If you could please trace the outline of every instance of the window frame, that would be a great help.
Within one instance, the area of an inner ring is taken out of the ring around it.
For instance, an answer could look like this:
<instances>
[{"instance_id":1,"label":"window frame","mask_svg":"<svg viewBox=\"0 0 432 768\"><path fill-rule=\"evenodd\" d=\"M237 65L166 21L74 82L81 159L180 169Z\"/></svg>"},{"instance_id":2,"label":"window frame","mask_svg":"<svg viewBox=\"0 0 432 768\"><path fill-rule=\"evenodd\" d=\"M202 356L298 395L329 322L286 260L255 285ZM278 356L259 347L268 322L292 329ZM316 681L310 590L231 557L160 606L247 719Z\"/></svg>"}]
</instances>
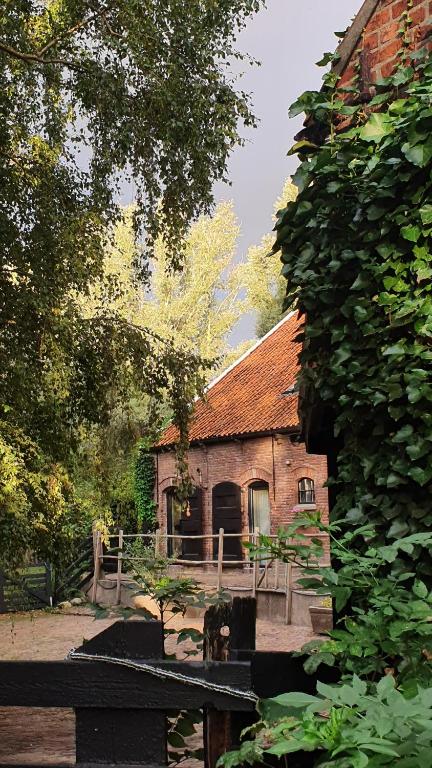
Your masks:
<instances>
[{"instance_id":1,"label":"window frame","mask_svg":"<svg viewBox=\"0 0 432 768\"><path fill-rule=\"evenodd\" d=\"M298 503L301 505L315 505L316 501L315 488L315 484L313 478L304 476L298 479ZM305 483L306 487L302 487ZM310 483L310 487L306 486Z\"/></svg>"}]
</instances>

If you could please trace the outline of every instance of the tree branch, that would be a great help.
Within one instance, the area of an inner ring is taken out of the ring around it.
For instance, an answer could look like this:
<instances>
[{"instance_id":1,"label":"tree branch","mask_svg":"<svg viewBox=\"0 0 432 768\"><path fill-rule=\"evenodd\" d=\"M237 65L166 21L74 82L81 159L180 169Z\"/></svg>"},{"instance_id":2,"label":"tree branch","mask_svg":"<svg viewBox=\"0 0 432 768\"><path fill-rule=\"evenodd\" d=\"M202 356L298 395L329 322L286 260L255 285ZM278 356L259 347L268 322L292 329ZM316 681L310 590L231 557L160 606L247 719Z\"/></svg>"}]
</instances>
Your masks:
<instances>
[{"instance_id":1,"label":"tree branch","mask_svg":"<svg viewBox=\"0 0 432 768\"><path fill-rule=\"evenodd\" d=\"M20 51L0 41L0 50L17 59L25 62L45 65L56 64L66 66L72 68L78 68L78 65L71 61L59 58L54 58L46 59L45 54L63 40L68 37L72 36L77 32L90 24L98 18L103 17L106 25L111 34L119 37L120 35L112 30L107 21L106 14L109 8L105 6L102 9L77 23L50 40L46 45L34 53L28 53Z\"/></svg>"},{"instance_id":2,"label":"tree branch","mask_svg":"<svg viewBox=\"0 0 432 768\"><path fill-rule=\"evenodd\" d=\"M81 29L87 26L99 17L105 15L108 9L105 7L86 19L83 19L60 34L55 37L50 41L41 49L36 54L42 57L49 50L64 39L73 35Z\"/></svg>"},{"instance_id":3,"label":"tree branch","mask_svg":"<svg viewBox=\"0 0 432 768\"><path fill-rule=\"evenodd\" d=\"M0 51L2 51L14 58L29 63L35 63L45 65L60 65L71 68L79 68L78 64L75 62L62 59L46 59L38 54L21 52L0 41Z\"/></svg>"}]
</instances>

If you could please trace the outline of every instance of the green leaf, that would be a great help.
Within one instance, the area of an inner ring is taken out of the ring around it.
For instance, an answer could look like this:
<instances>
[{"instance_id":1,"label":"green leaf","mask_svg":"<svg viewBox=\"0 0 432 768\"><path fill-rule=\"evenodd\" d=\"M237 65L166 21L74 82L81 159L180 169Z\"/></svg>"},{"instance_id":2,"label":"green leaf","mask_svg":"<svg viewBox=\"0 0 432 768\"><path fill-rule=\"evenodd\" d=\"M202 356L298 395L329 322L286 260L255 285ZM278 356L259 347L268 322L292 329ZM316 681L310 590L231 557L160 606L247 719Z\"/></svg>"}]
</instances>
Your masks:
<instances>
[{"instance_id":1,"label":"green leaf","mask_svg":"<svg viewBox=\"0 0 432 768\"><path fill-rule=\"evenodd\" d=\"M292 692L290 693L282 694L269 700L271 702L283 707L291 709L303 709L310 706L322 706L322 702L317 697L301 692Z\"/></svg>"},{"instance_id":2,"label":"green leaf","mask_svg":"<svg viewBox=\"0 0 432 768\"><path fill-rule=\"evenodd\" d=\"M377 687L377 694L381 699L385 699L390 693L394 691L395 687L396 687L394 677L391 675L386 675L378 682Z\"/></svg>"},{"instance_id":3,"label":"green leaf","mask_svg":"<svg viewBox=\"0 0 432 768\"><path fill-rule=\"evenodd\" d=\"M304 750L304 744L300 741L293 738L289 740L283 739L279 741L272 746L264 750L268 754L274 755L279 757L286 754L289 754Z\"/></svg>"},{"instance_id":4,"label":"green leaf","mask_svg":"<svg viewBox=\"0 0 432 768\"><path fill-rule=\"evenodd\" d=\"M413 589L413 593L418 597L424 599L428 596L429 593L425 583L419 580L414 581Z\"/></svg>"},{"instance_id":5,"label":"green leaf","mask_svg":"<svg viewBox=\"0 0 432 768\"><path fill-rule=\"evenodd\" d=\"M422 222L424 225L428 225L432 224L432 204L424 204L419 210Z\"/></svg>"},{"instance_id":6,"label":"green leaf","mask_svg":"<svg viewBox=\"0 0 432 768\"><path fill-rule=\"evenodd\" d=\"M401 228L401 233L404 238L405 239L412 242L417 242L420 237L422 233L420 228L416 225L407 225Z\"/></svg>"},{"instance_id":7,"label":"green leaf","mask_svg":"<svg viewBox=\"0 0 432 768\"><path fill-rule=\"evenodd\" d=\"M185 742L183 737L178 733L174 731L170 731L172 732L168 732L167 737L168 744L173 747L177 748L181 748L185 746Z\"/></svg>"},{"instance_id":8,"label":"green leaf","mask_svg":"<svg viewBox=\"0 0 432 768\"><path fill-rule=\"evenodd\" d=\"M297 154L304 154L314 152L318 149L317 145L307 140L302 140L295 143L286 154L290 156Z\"/></svg>"},{"instance_id":9,"label":"green leaf","mask_svg":"<svg viewBox=\"0 0 432 768\"><path fill-rule=\"evenodd\" d=\"M407 142L402 145L402 152L409 161L415 165L420 167L424 167L432 160L432 142L430 141L423 144L416 144L413 146Z\"/></svg>"},{"instance_id":10,"label":"green leaf","mask_svg":"<svg viewBox=\"0 0 432 768\"><path fill-rule=\"evenodd\" d=\"M393 129L390 120L389 116L384 113L373 113L366 124L360 129L359 134L363 140L378 143L385 137L389 135Z\"/></svg>"}]
</instances>

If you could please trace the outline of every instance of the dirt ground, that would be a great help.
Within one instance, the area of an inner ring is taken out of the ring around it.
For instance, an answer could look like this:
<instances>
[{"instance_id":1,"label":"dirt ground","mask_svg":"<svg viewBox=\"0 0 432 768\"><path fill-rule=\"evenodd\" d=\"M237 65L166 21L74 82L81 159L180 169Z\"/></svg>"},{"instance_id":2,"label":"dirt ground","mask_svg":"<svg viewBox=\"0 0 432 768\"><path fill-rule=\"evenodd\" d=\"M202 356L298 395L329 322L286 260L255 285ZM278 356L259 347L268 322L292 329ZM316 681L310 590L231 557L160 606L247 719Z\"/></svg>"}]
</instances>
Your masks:
<instances>
[{"instance_id":1,"label":"dirt ground","mask_svg":"<svg viewBox=\"0 0 432 768\"><path fill-rule=\"evenodd\" d=\"M69 766L75 764L75 724L73 711L65 709L0 708L0 766L8 764ZM40 660L63 659L71 648L81 645L84 639L89 639L110 625L116 618L96 620L83 609L74 614L66 614L39 612L32 614L20 614L0 616L0 660ZM291 627L257 620L257 649L286 651L297 649L313 637L307 628ZM174 628L191 627L202 629L202 619L184 618L171 623ZM167 651L174 650L175 639L170 636Z\"/></svg>"}]
</instances>

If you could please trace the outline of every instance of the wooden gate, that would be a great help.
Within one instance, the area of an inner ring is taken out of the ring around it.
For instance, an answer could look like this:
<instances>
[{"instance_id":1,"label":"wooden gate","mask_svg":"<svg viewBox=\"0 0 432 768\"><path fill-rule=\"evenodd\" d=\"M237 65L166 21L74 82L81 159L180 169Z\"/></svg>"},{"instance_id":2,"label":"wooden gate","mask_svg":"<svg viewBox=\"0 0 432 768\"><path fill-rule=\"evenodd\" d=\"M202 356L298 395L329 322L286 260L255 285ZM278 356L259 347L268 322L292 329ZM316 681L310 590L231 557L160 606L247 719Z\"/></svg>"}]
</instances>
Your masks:
<instances>
[{"instance_id":1,"label":"wooden gate","mask_svg":"<svg viewBox=\"0 0 432 768\"><path fill-rule=\"evenodd\" d=\"M12 577L0 572L0 613L31 610L45 607L51 605L53 597L51 571L50 564L43 562L36 562L22 568L18 574Z\"/></svg>"},{"instance_id":2,"label":"wooden gate","mask_svg":"<svg viewBox=\"0 0 432 768\"><path fill-rule=\"evenodd\" d=\"M304 674L303 659L288 653L268 653L246 648L255 643L255 600L235 598L232 608L226 605L212 607L205 620L205 662L184 662L163 660L163 625L156 621L118 621L79 648L65 661L0 661L0 707L49 707L74 708L76 718L76 768L131 768L158 768L167 764L167 746L166 713L175 710L202 710L204 714L205 767L214 768L218 757L228 749L238 747L240 730L255 720L255 700L293 690L314 693L317 677ZM308 754L290 757L290 768L312 768L318 755ZM319 674L323 682L335 682L334 670ZM220 634L222 626L229 626L229 634ZM48 768L48 763L39 763L38 768ZM14 762L14 768L26 768L21 764Z\"/></svg>"},{"instance_id":3,"label":"wooden gate","mask_svg":"<svg viewBox=\"0 0 432 768\"><path fill-rule=\"evenodd\" d=\"M225 534L241 534L242 530L241 509L241 494L239 486L231 482L225 482L214 486L212 494L212 502L213 534L217 534L222 527ZM238 561L242 559L241 537L228 537L224 538L224 554L223 559L226 561ZM214 539L213 548L213 558L217 561L219 545L218 539Z\"/></svg>"}]
</instances>

